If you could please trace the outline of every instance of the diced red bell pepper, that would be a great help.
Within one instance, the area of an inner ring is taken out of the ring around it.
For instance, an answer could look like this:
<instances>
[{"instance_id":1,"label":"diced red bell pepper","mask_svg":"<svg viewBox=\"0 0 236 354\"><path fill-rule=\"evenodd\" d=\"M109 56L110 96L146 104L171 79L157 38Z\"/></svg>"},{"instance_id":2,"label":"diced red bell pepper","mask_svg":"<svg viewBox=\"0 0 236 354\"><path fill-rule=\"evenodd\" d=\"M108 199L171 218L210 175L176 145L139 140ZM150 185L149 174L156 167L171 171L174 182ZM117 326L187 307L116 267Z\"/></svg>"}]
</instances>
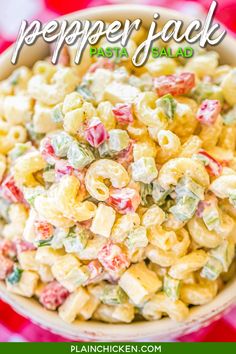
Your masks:
<instances>
[{"instance_id":1,"label":"diced red bell pepper","mask_svg":"<svg viewBox=\"0 0 236 354\"><path fill-rule=\"evenodd\" d=\"M40 303L47 309L50 310L55 310L60 306L61 306L66 299L69 295L69 291L66 288L56 281L54 281L45 286L45 287L42 291L39 298Z\"/></svg>"},{"instance_id":2,"label":"diced red bell pepper","mask_svg":"<svg viewBox=\"0 0 236 354\"><path fill-rule=\"evenodd\" d=\"M110 195L108 201L107 199L107 203L113 207L118 213L123 214L131 213L135 212L139 205L141 201L141 198L138 192L134 189L130 188L126 188L118 189L112 188L110 191Z\"/></svg>"},{"instance_id":3,"label":"diced red bell pepper","mask_svg":"<svg viewBox=\"0 0 236 354\"><path fill-rule=\"evenodd\" d=\"M131 142L126 149L122 150L119 154L116 155L116 161L121 164L126 168L128 168L128 167L133 160L133 143Z\"/></svg>"},{"instance_id":4,"label":"diced red bell pepper","mask_svg":"<svg viewBox=\"0 0 236 354\"><path fill-rule=\"evenodd\" d=\"M2 197L7 200L13 203L23 203L24 201L24 197L22 191L16 186L14 178L12 175L8 175L4 180L0 188Z\"/></svg>"},{"instance_id":5,"label":"diced red bell pepper","mask_svg":"<svg viewBox=\"0 0 236 354\"><path fill-rule=\"evenodd\" d=\"M89 278L86 282L85 285L87 285L102 280L103 270L103 268L101 264L98 260L93 260L88 263Z\"/></svg>"},{"instance_id":6,"label":"diced red bell pepper","mask_svg":"<svg viewBox=\"0 0 236 354\"><path fill-rule=\"evenodd\" d=\"M130 263L126 255L122 250L120 246L111 242L106 243L101 249L98 254L98 259L101 264L102 264L106 271L111 272L118 273L124 270L128 267Z\"/></svg>"},{"instance_id":7,"label":"diced red bell pepper","mask_svg":"<svg viewBox=\"0 0 236 354\"><path fill-rule=\"evenodd\" d=\"M204 150L200 150L197 154L204 158L205 167L210 176L220 176L222 172L223 168L221 163L215 159L205 151Z\"/></svg>"},{"instance_id":8,"label":"diced red bell pepper","mask_svg":"<svg viewBox=\"0 0 236 354\"><path fill-rule=\"evenodd\" d=\"M40 220L36 220L34 224L34 227L36 235L37 240L46 240L51 238L54 232L54 230L53 226L49 223L45 221Z\"/></svg>"},{"instance_id":9,"label":"diced red bell pepper","mask_svg":"<svg viewBox=\"0 0 236 354\"><path fill-rule=\"evenodd\" d=\"M59 181L63 176L68 175L73 175L74 169L72 166L70 166L67 160L57 160L55 164L55 173L56 181Z\"/></svg>"},{"instance_id":10,"label":"diced red bell pepper","mask_svg":"<svg viewBox=\"0 0 236 354\"><path fill-rule=\"evenodd\" d=\"M195 76L193 73L187 72L182 73L170 75L166 75L154 78L154 89L155 87L157 93L160 97L167 94L171 94L174 96L187 94L195 85Z\"/></svg>"},{"instance_id":11,"label":"diced red bell pepper","mask_svg":"<svg viewBox=\"0 0 236 354\"><path fill-rule=\"evenodd\" d=\"M132 105L130 104L120 103L122 104L117 104L113 107L112 111L118 123L125 124L133 123L134 119L132 111Z\"/></svg>"},{"instance_id":12,"label":"diced red bell pepper","mask_svg":"<svg viewBox=\"0 0 236 354\"><path fill-rule=\"evenodd\" d=\"M217 203L217 198L213 195L209 195L211 196L207 196L206 200L200 201L197 208L196 213L197 217L203 218L201 217L203 217L203 213L205 209L211 206L215 206Z\"/></svg>"},{"instance_id":13,"label":"diced red bell pepper","mask_svg":"<svg viewBox=\"0 0 236 354\"><path fill-rule=\"evenodd\" d=\"M87 141L88 141L90 145L96 148L109 138L109 135L105 128L103 124L98 118L93 118L95 119L90 120L85 131L85 137Z\"/></svg>"},{"instance_id":14,"label":"diced red bell pepper","mask_svg":"<svg viewBox=\"0 0 236 354\"><path fill-rule=\"evenodd\" d=\"M114 62L110 60L102 58L98 60L93 64L91 65L88 71L88 72L93 73L98 69L103 69L112 70L110 71L114 70L115 66Z\"/></svg>"},{"instance_id":15,"label":"diced red bell pepper","mask_svg":"<svg viewBox=\"0 0 236 354\"><path fill-rule=\"evenodd\" d=\"M14 266L14 262L10 259L6 257L1 254L0 255L0 280L4 280L7 276L9 274L12 272Z\"/></svg>"},{"instance_id":16,"label":"diced red bell pepper","mask_svg":"<svg viewBox=\"0 0 236 354\"><path fill-rule=\"evenodd\" d=\"M201 105L197 113L197 115L196 117L198 121L205 125L211 125L215 123L219 114L220 114L221 108L221 104L219 100L204 100Z\"/></svg>"},{"instance_id":17,"label":"diced red bell pepper","mask_svg":"<svg viewBox=\"0 0 236 354\"><path fill-rule=\"evenodd\" d=\"M40 153L41 151L42 156L45 160L47 162L50 164L54 165L58 159L58 158L55 154L55 152L53 147L51 143L51 140L48 136L41 141L40 148Z\"/></svg>"},{"instance_id":18,"label":"diced red bell pepper","mask_svg":"<svg viewBox=\"0 0 236 354\"><path fill-rule=\"evenodd\" d=\"M36 250L36 247L30 242L25 241L20 239L16 240L15 242L17 253L17 255L23 252L32 251L32 250Z\"/></svg>"},{"instance_id":19,"label":"diced red bell pepper","mask_svg":"<svg viewBox=\"0 0 236 354\"><path fill-rule=\"evenodd\" d=\"M1 239L0 244L0 254L4 256L12 259L16 257L16 248L15 243L10 240L5 239Z\"/></svg>"}]
</instances>

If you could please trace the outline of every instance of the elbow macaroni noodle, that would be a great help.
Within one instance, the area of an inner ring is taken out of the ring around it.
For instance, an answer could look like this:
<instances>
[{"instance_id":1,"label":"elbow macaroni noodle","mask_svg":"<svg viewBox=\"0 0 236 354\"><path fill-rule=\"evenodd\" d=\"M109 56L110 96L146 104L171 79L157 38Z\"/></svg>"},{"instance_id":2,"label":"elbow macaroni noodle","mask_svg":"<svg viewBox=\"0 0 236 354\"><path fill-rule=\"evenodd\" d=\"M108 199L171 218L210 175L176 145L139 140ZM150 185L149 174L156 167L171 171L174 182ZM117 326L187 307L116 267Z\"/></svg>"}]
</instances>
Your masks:
<instances>
[{"instance_id":1,"label":"elbow macaroni noodle","mask_svg":"<svg viewBox=\"0 0 236 354\"><path fill-rule=\"evenodd\" d=\"M86 321L92 319L113 323L129 323L136 319L159 320L166 315L176 321L185 321L192 306L204 305L211 301L232 276L235 268L236 192L236 127L236 69L229 66L218 66L218 54L203 50L187 61L165 58L149 59L141 69L135 69L126 57L117 62L103 58L92 59L86 49L83 63L77 67L72 60L76 47L62 49L60 64L52 65L47 60L36 62L32 69L21 67L0 83L0 280L5 281L8 291L27 297L36 297L45 309L57 311L62 320L71 323L77 319ZM137 32L128 43L131 52L141 43L144 32ZM192 84L185 78L190 76Z\"/></svg>"}]
</instances>

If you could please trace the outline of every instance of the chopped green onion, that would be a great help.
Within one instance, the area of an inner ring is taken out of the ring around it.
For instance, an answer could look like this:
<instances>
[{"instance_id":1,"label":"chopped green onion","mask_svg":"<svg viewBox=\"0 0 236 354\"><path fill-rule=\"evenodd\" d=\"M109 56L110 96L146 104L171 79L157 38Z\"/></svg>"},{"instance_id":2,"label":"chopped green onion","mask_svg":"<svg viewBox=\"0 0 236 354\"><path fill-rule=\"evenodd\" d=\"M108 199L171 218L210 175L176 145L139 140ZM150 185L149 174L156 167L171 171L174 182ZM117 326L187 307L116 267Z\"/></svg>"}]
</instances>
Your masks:
<instances>
[{"instance_id":1,"label":"chopped green onion","mask_svg":"<svg viewBox=\"0 0 236 354\"><path fill-rule=\"evenodd\" d=\"M39 240L38 245L38 247L51 246L51 242L53 238L52 236L51 238L44 240Z\"/></svg>"}]
</instances>

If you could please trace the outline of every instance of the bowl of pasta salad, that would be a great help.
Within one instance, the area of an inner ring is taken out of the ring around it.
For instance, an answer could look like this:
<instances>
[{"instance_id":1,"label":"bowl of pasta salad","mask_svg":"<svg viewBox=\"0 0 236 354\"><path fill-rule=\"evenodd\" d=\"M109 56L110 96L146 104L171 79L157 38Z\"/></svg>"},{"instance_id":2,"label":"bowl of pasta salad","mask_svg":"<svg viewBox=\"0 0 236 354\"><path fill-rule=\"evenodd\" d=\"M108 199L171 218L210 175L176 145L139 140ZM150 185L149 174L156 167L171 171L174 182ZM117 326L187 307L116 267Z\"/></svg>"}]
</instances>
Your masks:
<instances>
[{"instance_id":1,"label":"bowl of pasta salad","mask_svg":"<svg viewBox=\"0 0 236 354\"><path fill-rule=\"evenodd\" d=\"M196 330L212 321L233 304L236 296L235 264L236 220L236 78L235 41L227 36L220 45L208 51L196 47L193 58L149 58L142 68L136 69L127 57L116 60L105 58L91 58L86 49L80 66L74 65L72 59L76 49L72 46L63 48L57 65L51 65L49 47L38 40L34 46L24 48L16 68L10 64L11 48L1 56L0 109L0 213L1 217L0 258L0 296L17 311L43 327L72 339L111 340L166 339ZM84 10L66 17L70 19L102 19L110 22L117 19L142 18L145 26L149 24L155 11L159 12L163 23L172 18L184 18L179 14L166 9L128 5ZM144 29L131 36L127 46L131 52L141 43L146 33ZM174 49L177 43L170 42L164 45ZM107 47L103 39L99 47Z\"/></svg>"}]
</instances>

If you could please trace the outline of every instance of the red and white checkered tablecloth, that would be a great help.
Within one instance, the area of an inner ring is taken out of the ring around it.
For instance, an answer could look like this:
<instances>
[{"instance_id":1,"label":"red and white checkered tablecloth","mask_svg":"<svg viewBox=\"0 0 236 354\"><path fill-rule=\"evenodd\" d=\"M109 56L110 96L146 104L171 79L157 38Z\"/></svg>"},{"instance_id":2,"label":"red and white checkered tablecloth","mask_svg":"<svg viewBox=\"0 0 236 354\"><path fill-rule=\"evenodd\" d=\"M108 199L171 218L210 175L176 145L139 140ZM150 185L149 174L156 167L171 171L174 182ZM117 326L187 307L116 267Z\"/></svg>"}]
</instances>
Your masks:
<instances>
[{"instance_id":1,"label":"red and white checkered tablecloth","mask_svg":"<svg viewBox=\"0 0 236 354\"><path fill-rule=\"evenodd\" d=\"M123 3L142 3L163 6L176 9L194 15L197 19L201 13L206 10L211 2L211 0L187 0L183 1L173 0L132 0L128 1L120 0L67 0L69 1L60 0L0 0L0 52L7 48L15 39L22 19L32 20L39 19L45 22L58 16L58 14L64 14L87 7L106 4ZM14 312L12 308L0 300L0 342L20 342L24 341L37 342L54 342L69 341L68 339L53 334L41 328ZM236 342L236 307L222 318L209 326L197 332L177 339L178 341L189 342ZM236 23L234 14L236 13L236 0L218 0L219 6L217 13L217 17L232 33L236 33Z\"/></svg>"}]
</instances>

